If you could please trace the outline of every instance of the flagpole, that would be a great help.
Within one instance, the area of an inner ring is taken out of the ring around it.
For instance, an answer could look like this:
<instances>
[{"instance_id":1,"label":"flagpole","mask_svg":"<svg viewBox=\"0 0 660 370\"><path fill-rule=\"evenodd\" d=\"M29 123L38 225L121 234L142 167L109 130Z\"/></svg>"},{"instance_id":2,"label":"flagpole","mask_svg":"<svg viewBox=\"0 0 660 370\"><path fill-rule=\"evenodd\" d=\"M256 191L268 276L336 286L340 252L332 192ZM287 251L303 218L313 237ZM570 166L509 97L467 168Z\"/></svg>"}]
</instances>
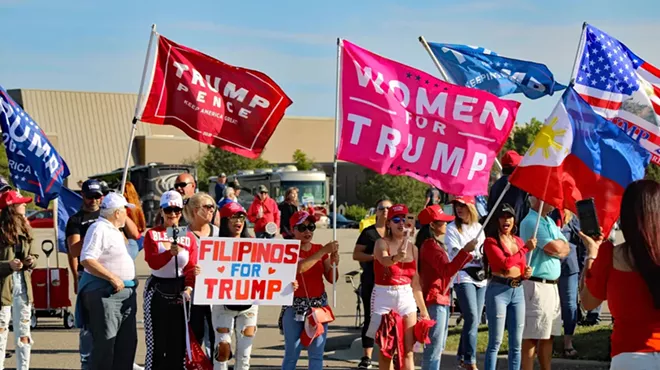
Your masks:
<instances>
[{"instance_id":1,"label":"flagpole","mask_svg":"<svg viewBox=\"0 0 660 370\"><path fill-rule=\"evenodd\" d=\"M132 125L125 161L120 191L123 195L127 179L133 143L136 134L139 111L141 109L143 97L142 97L145 79L150 58L153 41L156 34L156 24L152 24L151 31L142 74L141 81L139 88L134 117L132 121Z\"/></svg>"},{"instance_id":2,"label":"flagpole","mask_svg":"<svg viewBox=\"0 0 660 370\"><path fill-rule=\"evenodd\" d=\"M586 30L587 22L583 22L581 35L579 41L578 46L571 73L571 77L569 82L569 86L573 84L577 69L579 65L578 61L579 59L583 53L584 49L584 39Z\"/></svg>"},{"instance_id":3,"label":"flagpole","mask_svg":"<svg viewBox=\"0 0 660 370\"><path fill-rule=\"evenodd\" d=\"M457 84L449 76L442 65L437 58L433 53L429 45L424 36L419 36L418 39L425 49L431 58L442 76L443 80L447 82L453 84ZM494 163L497 165L500 174L502 171L502 165L496 157Z\"/></svg>"},{"instance_id":4,"label":"flagpole","mask_svg":"<svg viewBox=\"0 0 660 370\"><path fill-rule=\"evenodd\" d=\"M340 111L341 107L340 102L341 96L340 92L341 84L341 52L343 47L341 38L337 38L337 58L336 81L336 100L335 123L334 150L333 175L333 226L333 241L337 241L337 207L338 199L337 195L338 171L338 151L339 129ZM333 264L333 307L336 307L337 264Z\"/></svg>"}]
</instances>

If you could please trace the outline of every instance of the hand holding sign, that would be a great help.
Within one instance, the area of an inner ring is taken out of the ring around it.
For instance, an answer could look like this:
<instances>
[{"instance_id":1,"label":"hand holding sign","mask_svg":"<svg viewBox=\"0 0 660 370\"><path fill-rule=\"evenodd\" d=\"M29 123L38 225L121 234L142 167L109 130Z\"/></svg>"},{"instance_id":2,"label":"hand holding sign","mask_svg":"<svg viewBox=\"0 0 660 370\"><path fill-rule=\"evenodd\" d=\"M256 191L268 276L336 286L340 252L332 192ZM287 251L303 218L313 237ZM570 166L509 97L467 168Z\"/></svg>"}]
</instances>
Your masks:
<instances>
[{"instance_id":1,"label":"hand holding sign","mask_svg":"<svg viewBox=\"0 0 660 370\"><path fill-rule=\"evenodd\" d=\"M396 255L396 256L400 262L401 261L405 259L407 255L407 244L405 241L399 248Z\"/></svg>"},{"instance_id":2,"label":"hand holding sign","mask_svg":"<svg viewBox=\"0 0 660 370\"><path fill-rule=\"evenodd\" d=\"M176 245L171 245L170 250L170 254L171 252L172 256L178 256L179 250L178 246Z\"/></svg>"},{"instance_id":3,"label":"hand holding sign","mask_svg":"<svg viewBox=\"0 0 660 370\"><path fill-rule=\"evenodd\" d=\"M338 242L336 241L331 241L324 246L323 249L324 254L328 254L337 253L338 249Z\"/></svg>"},{"instance_id":4,"label":"hand holding sign","mask_svg":"<svg viewBox=\"0 0 660 370\"><path fill-rule=\"evenodd\" d=\"M330 257L331 263L332 264L336 266L339 262L339 253L337 252L333 252Z\"/></svg>"}]
</instances>

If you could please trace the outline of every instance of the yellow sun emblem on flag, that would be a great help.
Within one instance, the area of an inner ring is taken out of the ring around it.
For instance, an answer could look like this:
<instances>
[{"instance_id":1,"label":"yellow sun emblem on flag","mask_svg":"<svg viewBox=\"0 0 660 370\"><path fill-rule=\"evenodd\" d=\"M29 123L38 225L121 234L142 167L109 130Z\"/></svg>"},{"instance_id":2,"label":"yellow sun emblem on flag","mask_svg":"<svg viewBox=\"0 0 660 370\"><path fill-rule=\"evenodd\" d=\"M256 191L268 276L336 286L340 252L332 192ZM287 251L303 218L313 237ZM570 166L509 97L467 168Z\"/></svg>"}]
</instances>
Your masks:
<instances>
[{"instance_id":1,"label":"yellow sun emblem on flag","mask_svg":"<svg viewBox=\"0 0 660 370\"><path fill-rule=\"evenodd\" d=\"M562 149L562 145L557 142L556 138L565 134L565 129L557 130L553 129L559 119L557 117L553 117L548 124L544 125L534 140L529 152L529 156L533 156L538 150L542 150L542 153L545 159L549 159L551 154L550 149L551 148L555 149L558 153Z\"/></svg>"}]
</instances>

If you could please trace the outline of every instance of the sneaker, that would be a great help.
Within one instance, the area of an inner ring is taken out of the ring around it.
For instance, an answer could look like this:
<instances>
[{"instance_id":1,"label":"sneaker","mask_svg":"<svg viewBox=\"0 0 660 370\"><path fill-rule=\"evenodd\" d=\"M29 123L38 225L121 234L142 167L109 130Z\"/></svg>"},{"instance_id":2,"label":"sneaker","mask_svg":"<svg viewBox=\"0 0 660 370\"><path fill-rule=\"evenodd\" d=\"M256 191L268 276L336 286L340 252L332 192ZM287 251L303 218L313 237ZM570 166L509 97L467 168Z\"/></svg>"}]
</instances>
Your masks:
<instances>
[{"instance_id":1,"label":"sneaker","mask_svg":"<svg viewBox=\"0 0 660 370\"><path fill-rule=\"evenodd\" d=\"M363 357L362 357L360 362L358 366L358 369L370 369L372 365L372 361L369 357L365 356Z\"/></svg>"}]
</instances>

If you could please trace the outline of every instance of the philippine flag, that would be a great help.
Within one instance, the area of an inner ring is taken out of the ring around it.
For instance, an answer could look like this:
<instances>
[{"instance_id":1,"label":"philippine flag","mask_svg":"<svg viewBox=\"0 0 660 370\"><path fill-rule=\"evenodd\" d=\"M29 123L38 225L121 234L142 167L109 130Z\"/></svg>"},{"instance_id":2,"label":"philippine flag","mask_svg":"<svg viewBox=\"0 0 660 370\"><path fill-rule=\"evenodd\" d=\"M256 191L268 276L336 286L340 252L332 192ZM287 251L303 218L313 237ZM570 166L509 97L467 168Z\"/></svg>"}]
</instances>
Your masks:
<instances>
[{"instance_id":1,"label":"philippine flag","mask_svg":"<svg viewBox=\"0 0 660 370\"><path fill-rule=\"evenodd\" d=\"M604 232L607 236L619 215L621 199L625 188L632 182L643 178L651 155L616 125L597 114L592 109L571 86L566 91L517 168L509 178L511 184L539 198L557 208L570 210L576 214L576 201L593 197L595 202L599 222Z\"/></svg>"}]
</instances>

